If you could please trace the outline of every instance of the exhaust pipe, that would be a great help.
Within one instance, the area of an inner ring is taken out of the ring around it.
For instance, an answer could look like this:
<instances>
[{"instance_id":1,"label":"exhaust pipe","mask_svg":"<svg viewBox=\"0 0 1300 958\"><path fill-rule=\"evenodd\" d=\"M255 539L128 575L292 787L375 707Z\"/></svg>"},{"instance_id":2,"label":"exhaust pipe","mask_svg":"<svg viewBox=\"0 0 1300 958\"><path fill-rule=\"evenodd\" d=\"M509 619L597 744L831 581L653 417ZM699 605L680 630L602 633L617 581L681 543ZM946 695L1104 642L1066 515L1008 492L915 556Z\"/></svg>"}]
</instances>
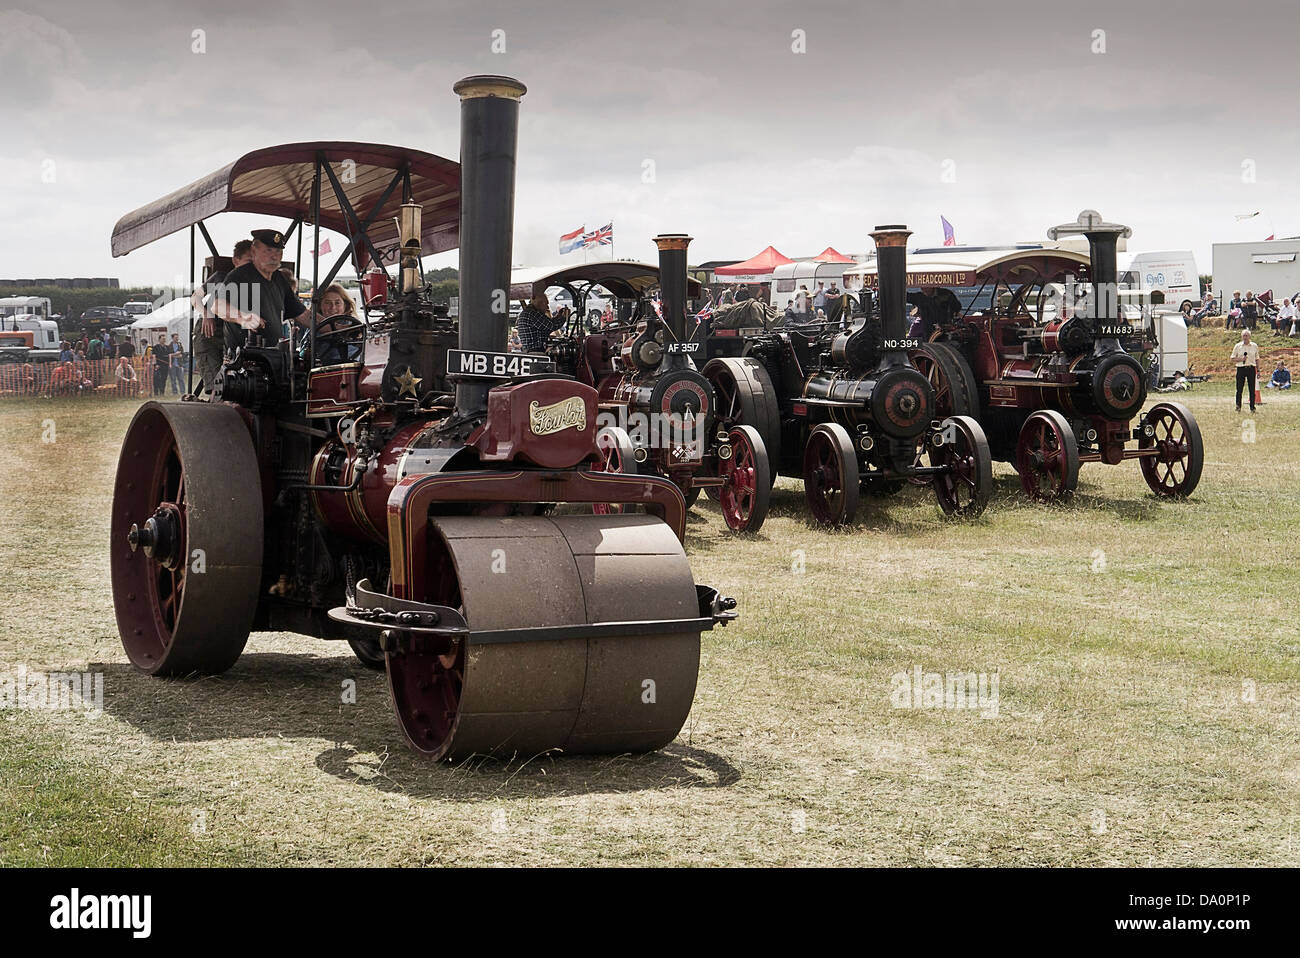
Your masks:
<instances>
[{"instance_id":1,"label":"exhaust pipe","mask_svg":"<svg viewBox=\"0 0 1300 958\"><path fill-rule=\"evenodd\" d=\"M659 280L663 318L674 338L679 342L685 341L687 334L686 303L687 281L687 249L693 238L684 234L662 234L653 238L659 251Z\"/></svg>"},{"instance_id":2,"label":"exhaust pipe","mask_svg":"<svg viewBox=\"0 0 1300 958\"><path fill-rule=\"evenodd\" d=\"M908 331L906 295L906 243L912 232L904 225L881 225L870 234L877 246L877 294L881 319L881 334L885 345L883 352L887 365L906 363L906 350L888 345L905 339Z\"/></svg>"},{"instance_id":3,"label":"exhaust pipe","mask_svg":"<svg viewBox=\"0 0 1300 958\"><path fill-rule=\"evenodd\" d=\"M1054 241L1064 236L1082 234L1088 239L1092 293L1092 304L1082 318L1091 333L1099 325L1120 325L1120 317L1117 293L1118 274L1117 265L1117 246L1119 238L1132 236L1132 228L1119 224L1105 222L1097 211L1088 209L1081 212L1075 222L1048 228L1048 238Z\"/></svg>"},{"instance_id":4,"label":"exhaust pipe","mask_svg":"<svg viewBox=\"0 0 1300 958\"><path fill-rule=\"evenodd\" d=\"M459 347L464 350L505 352L508 344L509 298L519 103L527 88L512 77L481 75L464 78L452 87L461 99L460 168L461 174ZM486 412L489 382L463 381L456 384L456 418L470 417Z\"/></svg>"}]
</instances>

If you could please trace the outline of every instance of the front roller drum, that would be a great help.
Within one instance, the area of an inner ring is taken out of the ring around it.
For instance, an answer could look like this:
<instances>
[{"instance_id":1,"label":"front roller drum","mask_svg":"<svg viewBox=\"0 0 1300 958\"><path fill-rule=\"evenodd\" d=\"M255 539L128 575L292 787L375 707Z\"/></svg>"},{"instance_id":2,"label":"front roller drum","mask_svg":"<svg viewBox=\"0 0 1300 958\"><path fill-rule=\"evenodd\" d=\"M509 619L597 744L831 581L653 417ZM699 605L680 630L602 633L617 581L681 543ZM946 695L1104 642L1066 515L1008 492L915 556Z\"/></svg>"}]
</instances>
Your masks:
<instances>
[{"instance_id":1,"label":"front roller drum","mask_svg":"<svg viewBox=\"0 0 1300 958\"><path fill-rule=\"evenodd\" d=\"M231 667L242 653L251 629L258 601L263 547L263 510L261 482L252 440L245 422L234 407L220 404L146 402L135 414L124 438L115 481L110 536L110 563L116 620L125 651L134 667L155 675L217 674Z\"/></svg>"},{"instance_id":2,"label":"front roller drum","mask_svg":"<svg viewBox=\"0 0 1300 958\"><path fill-rule=\"evenodd\" d=\"M675 739L691 709L699 666L700 630L630 635L584 635L523 641L495 641L494 630L656 620L699 619L699 600L686 556L673 531L658 518L642 515L501 518L443 516L432 521L425 602L452 606L464 615L471 634L441 647L388 653L388 676L396 715L410 746L430 759L460 759L476 753L526 758L552 750L573 753L643 752L659 748Z\"/></svg>"}]
</instances>

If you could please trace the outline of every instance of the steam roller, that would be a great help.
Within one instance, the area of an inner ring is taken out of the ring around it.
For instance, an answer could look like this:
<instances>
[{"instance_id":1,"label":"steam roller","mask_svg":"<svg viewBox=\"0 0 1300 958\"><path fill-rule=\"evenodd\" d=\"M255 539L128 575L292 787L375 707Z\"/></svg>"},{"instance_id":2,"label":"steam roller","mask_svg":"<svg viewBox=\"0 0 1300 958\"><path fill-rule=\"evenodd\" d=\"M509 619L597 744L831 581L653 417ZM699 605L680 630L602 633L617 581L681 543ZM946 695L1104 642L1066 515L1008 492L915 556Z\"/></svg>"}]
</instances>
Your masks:
<instances>
[{"instance_id":1,"label":"steam roller","mask_svg":"<svg viewBox=\"0 0 1300 958\"><path fill-rule=\"evenodd\" d=\"M341 364L318 330L315 301L302 328L275 325L227 354L209 400L142 404L124 439L114 491L111 563L117 622L125 651L135 667L159 677L220 673L235 665L253 631L290 631L348 643L365 666L386 669L394 711L410 748L429 759L461 759L474 754L527 757L543 752L616 753L658 749L676 738L693 704L702 633L735 618L734 601L694 581L683 547L686 507L681 491L668 478L607 471L597 442L598 392L556 371L549 356L506 352L507 316L492 305L509 283L518 110L525 88L512 78L481 76L461 80L461 163L399 148L359 144L299 144L259 151L189 188L211 196L215 176L239 177L246 162L309 181L299 219L327 225L336 210L353 250L368 250L373 267L354 357ZM461 253L461 311L457 322L432 303L419 258L457 234ZM153 203L119 221L113 245L133 248L185 225ZM283 197L254 193L240 194L239 210L283 214ZM392 174L357 176L351 193L333 170L346 157ZM604 514L555 514L554 505L636 505ZM394 240L397 270L388 277L382 246ZM329 286L318 265L312 288Z\"/></svg>"}]
</instances>

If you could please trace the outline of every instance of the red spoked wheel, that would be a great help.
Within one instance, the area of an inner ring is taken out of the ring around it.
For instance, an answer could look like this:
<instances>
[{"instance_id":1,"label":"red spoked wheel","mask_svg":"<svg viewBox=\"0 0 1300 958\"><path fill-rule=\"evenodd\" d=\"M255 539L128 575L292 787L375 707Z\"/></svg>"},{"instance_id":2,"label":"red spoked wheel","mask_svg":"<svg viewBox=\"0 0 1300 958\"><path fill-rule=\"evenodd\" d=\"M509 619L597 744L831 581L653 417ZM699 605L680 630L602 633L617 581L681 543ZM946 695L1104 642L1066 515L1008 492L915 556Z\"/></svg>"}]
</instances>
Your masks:
<instances>
[{"instance_id":1,"label":"red spoked wheel","mask_svg":"<svg viewBox=\"0 0 1300 958\"><path fill-rule=\"evenodd\" d=\"M762 438L771 467L770 485L776 482L780 453L780 415L775 391L766 369L758 360L748 357L725 357L709 361L701 372L714 387L716 416L719 426L729 429L734 426L747 425L754 427ZM711 488L708 492L711 498L716 498Z\"/></svg>"},{"instance_id":2,"label":"red spoked wheel","mask_svg":"<svg viewBox=\"0 0 1300 958\"><path fill-rule=\"evenodd\" d=\"M1067 420L1055 410L1039 410L1029 416L1020 431L1016 452L1016 466L1024 492L1034 500L1042 502L1061 502L1071 497L1077 485L1079 469L1079 456L1076 438Z\"/></svg>"},{"instance_id":3,"label":"red spoked wheel","mask_svg":"<svg viewBox=\"0 0 1300 958\"><path fill-rule=\"evenodd\" d=\"M620 473L635 473L634 448L630 437L626 430L617 426L606 426L597 433L596 444L601 458L591 467L591 471L598 471ZM594 503L593 512L598 515L620 514L631 510L622 503Z\"/></svg>"},{"instance_id":4,"label":"red spoked wheel","mask_svg":"<svg viewBox=\"0 0 1300 958\"><path fill-rule=\"evenodd\" d=\"M992 491L992 460L987 438L977 421L968 416L954 416L944 420L937 435L943 440L940 446L931 445L929 456L931 466L949 466L948 472L934 476L933 483L939 507L946 516L965 519L976 518L984 512Z\"/></svg>"},{"instance_id":5,"label":"red spoked wheel","mask_svg":"<svg viewBox=\"0 0 1300 958\"><path fill-rule=\"evenodd\" d=\"M1202 473L1204 450L1199 426L1189 409L1180 403L1162 402L1152 407L1146 417L1146 425L1153 428L1153 436L1140 436L1139 449L1157 448L1158 455L1140 458L1140 464L1145 481L1157 496L1173 498L1184 498L1190 495L1198 484Z\"/></svg>"},{"instance_id":6,"label":"red spoked wheel","mask_svg":"<svg viewBox=\"0 0 1300 958\"><path fill-rule=\"evenodd\" d=\"M803 475L806 499L813 517L820 523L834 526L851 525L859 503L860 478L856 453L850 435L844 427L834 423L823 423L812 430L805 448L803 462Z\"/></svg>"},{"instance_id":7,"label":"red spoked wheel","mask_svg":"<svg viewBox=\"0 0 1300 958\"><path fill-rule=\"evenodd\" d=\"M908 352L912 365L927 378L935 393L935 419L942 419L953 416L964 416L978 419L978 393L973 374L963 356L951 344L944 342L928 342ZM920 466L927 451L928 438L924 433L918 440L915 464ZM914 485L929 485L931 476L912 476L907 480Z\"/></svg>"},{"instance_id":8,"label":"red spoked wheel","mask_svg":"<svg viewBox=\"0 0 1300 958\"><path fill-rule=\"evenodd\" d=\"M217 674L233 666L247 642L259 599L263 542L263 511L260 476L251 435L235 408L216 404L147 402L135 414L124 439L115 480L110 540L115 615L124 649L135 667L155 675Z\"/></svg>"},{"instance_id":9,"label":"red spoked wheel","mask_svg":"<svg viewBox=\"0 0 1300 958\"><path fill-rule=\"evenodd\" d=\"M756 532L761 526L768 511L771 488L770 465L761 436L753 426L736 426L729 431L728 438L732 454L722 472L726 482L720 487L719 504L728 528L734 532Z\"/></svg>"}]
</instances>

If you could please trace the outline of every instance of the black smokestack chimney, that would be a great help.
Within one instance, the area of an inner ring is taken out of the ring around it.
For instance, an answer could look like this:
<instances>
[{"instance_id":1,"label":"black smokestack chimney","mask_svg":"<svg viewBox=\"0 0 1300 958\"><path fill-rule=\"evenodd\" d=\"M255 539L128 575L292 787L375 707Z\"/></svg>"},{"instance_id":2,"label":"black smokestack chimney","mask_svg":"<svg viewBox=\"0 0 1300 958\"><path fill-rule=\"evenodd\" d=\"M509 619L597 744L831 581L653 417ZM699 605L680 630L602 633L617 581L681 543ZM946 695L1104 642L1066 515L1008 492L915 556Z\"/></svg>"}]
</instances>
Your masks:
<instances>
[{"instance_id":1,"label":"black smokestack chimney","mask_svg":"<svg viewBox=\"0 0 1300 958\"><path fill-rule=\"evenodd\" d=\"M1091 324L1119 325L1117 251L1118 238L1131 236L1132 228L1119 224L1105 222L1096 210L1083 210L1074 223L1064 224L1048 229L1048 237L1053 240L1069 235L1085 235L1089 243L1090 265L1089 269L1093 294L1091 307L1083 318Z\"/></svg>"},{"instance_id":2,"label":"black smokestack chimney","mask_svg":"<svg viewBox=\"0 0 1300 958\"><path fill-rule=\"evenodd\" d=\"M508 344L509 296L519 101L527 89L521 82L505 76L483 75L464 78L452 87L461 98L460 187L459 345L461 349L504 352ZM463 380L456 385L456 413L464 418L485 410L490 383Z\"/></svg>"},{"instance_id":3,"label":"black smokestack chimney","mask_svg":"<svg viewBox=\"0 0 1300 958\"><path fill-rule=\"evenodd\" d=\"M693 238L684 234L662 234L653 238L659 250L659 280L663 318L676 341L684 341L687 336L686 303L687 285L687 249Z\"/></svg>"},{"instance_id":4,"label":"black smokestack chimney","mask_svg":"<svg viewBox=\"0 0 1300 958\"><path fill-rule=\"evenodd\" d=\"M904 339L907 333L906 274L906 243L912 232L904 225L883 225L877 227L871 234L877 248L877 259L878 297L881 320L882 338L887 341Z\"/></svg>"}]
</instances>

